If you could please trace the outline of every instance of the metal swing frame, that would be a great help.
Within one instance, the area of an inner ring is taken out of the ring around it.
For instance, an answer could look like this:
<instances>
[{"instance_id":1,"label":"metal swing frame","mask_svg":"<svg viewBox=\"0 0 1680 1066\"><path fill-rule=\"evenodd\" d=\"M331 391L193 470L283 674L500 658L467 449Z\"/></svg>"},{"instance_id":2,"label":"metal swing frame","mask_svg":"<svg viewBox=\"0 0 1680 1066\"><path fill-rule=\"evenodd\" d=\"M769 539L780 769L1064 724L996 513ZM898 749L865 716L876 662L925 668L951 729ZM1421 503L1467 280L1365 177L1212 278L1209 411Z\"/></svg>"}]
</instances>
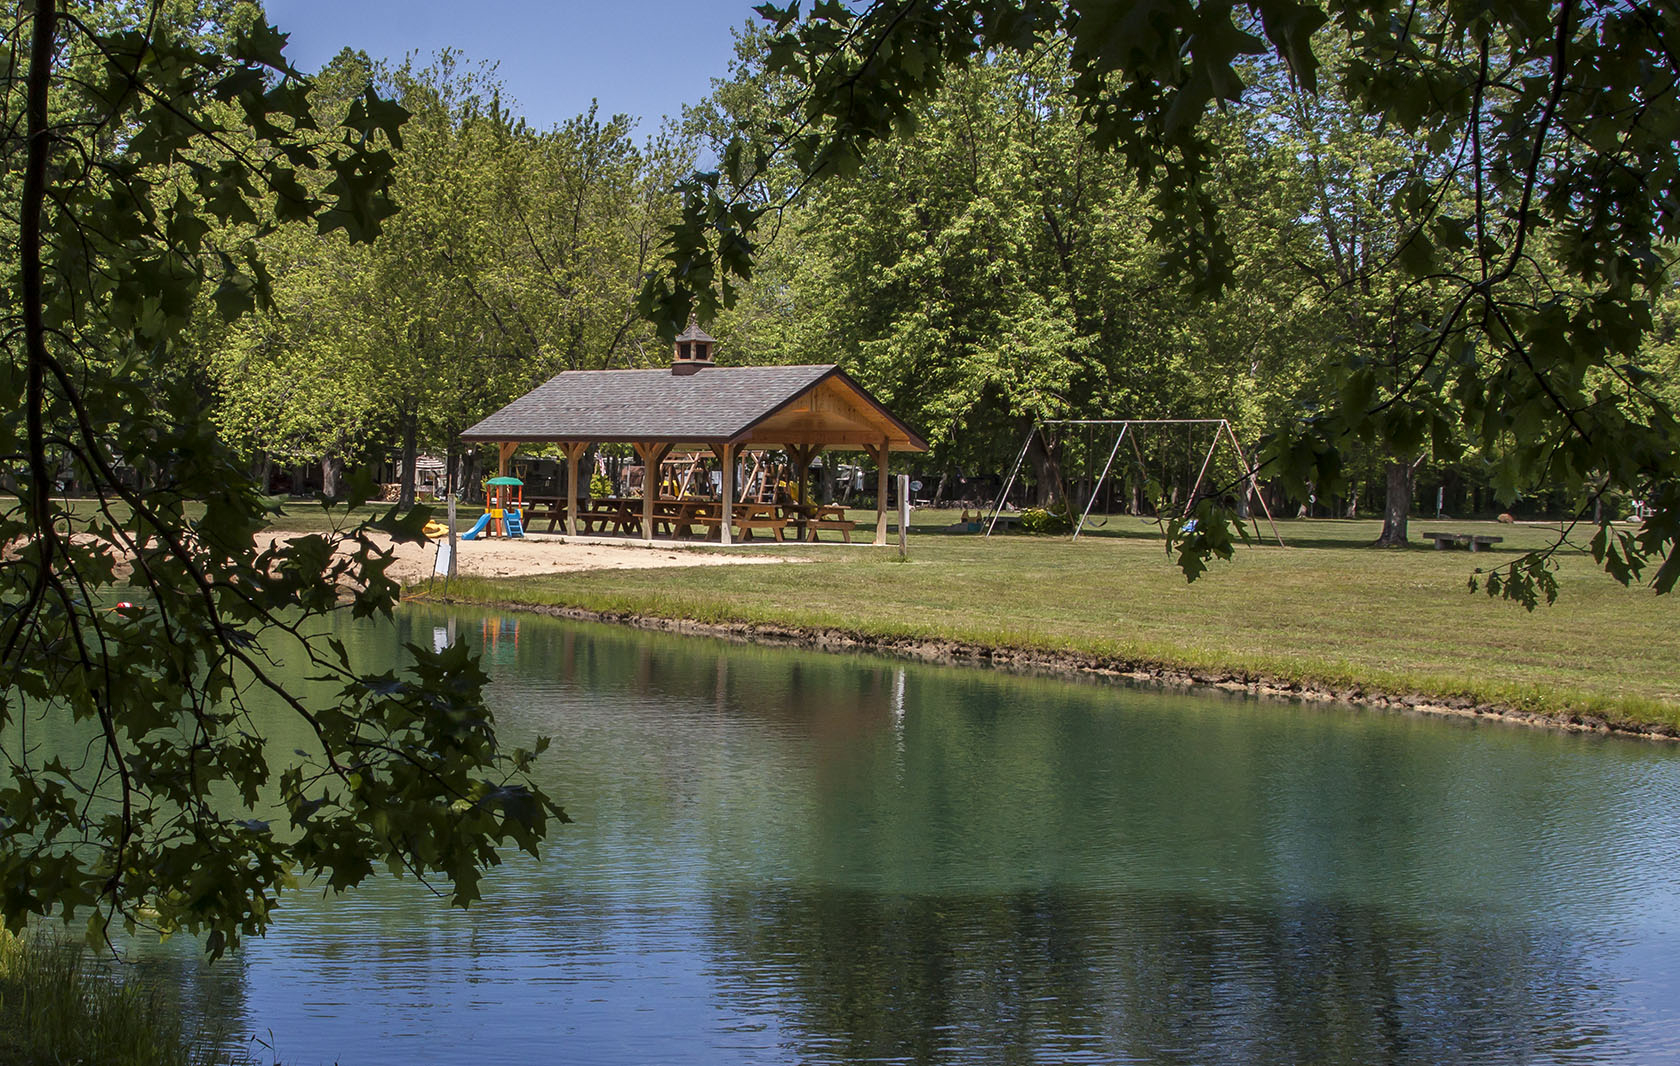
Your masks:
<instances>
[{"instance_id":1,"label":"metal swing frame","mask_svg":"<svg viewBox=\"0 0 1680 1066\"><path fill-rule=\"evenodd\" d=\"M1251 498L1258 502L1280 546L1286 546L1263 495L1258 490L1254 477L1258 468L1249 465L1228 419L1215 419L1063 419L1038 421L1029 429L988 520L985 536L990 537L1034 438L1049 426L1118 426L1119 430L1101 473L1092 487L1083 512L1072 533L1072 540L1077 540L1112 468L1120 447L1134 426L1213 425L1217 428L1179 518L1186 517L1195 501L1215 453L1222 442L1228 442L1240 468L1244 470L1245 501ZM1148 481L1148 470L1136 441L1136 433L1131 433L1131 445L1139 473Z\"/></svg>"}]
</instances>

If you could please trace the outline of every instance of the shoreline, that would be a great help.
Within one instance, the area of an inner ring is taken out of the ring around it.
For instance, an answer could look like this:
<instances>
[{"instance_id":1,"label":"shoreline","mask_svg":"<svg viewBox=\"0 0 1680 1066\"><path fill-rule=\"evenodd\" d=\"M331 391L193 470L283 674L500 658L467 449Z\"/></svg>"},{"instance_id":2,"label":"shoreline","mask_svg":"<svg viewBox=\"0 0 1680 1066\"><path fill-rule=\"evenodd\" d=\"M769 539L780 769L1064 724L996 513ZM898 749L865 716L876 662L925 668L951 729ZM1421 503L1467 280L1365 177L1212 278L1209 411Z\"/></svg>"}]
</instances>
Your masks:
<instances>
[{"instance_id":1,"label":"shoreline","mask_svg":"<svg viewBox=\"0 0 1680 1066\"><path fill-rule=\"evenodd\" d=\"M1597 715L1575 713L1551 715L1464 697L1444 698L1290 680L1240 672L1185 669L1168 663L1129 660L1069 650L1059 651L985 644L939 637L888 637L831 627L807 627L777 623L710 622L625 611L603 611L571 606L474 599L410 591L404 593L403 602L434 603L511 611L676 634L711 637L737 643L836 652L864 652L929 664L972 666L1025 674L1117 679L1169 688L1205 688L1272 698L1341 703L1356 707L1443 717L1484 720L1574 733L1612 735L1658 742L1680 742L1680 729L1663 723L1619 722Z\"/></svg>"}]
</instances>

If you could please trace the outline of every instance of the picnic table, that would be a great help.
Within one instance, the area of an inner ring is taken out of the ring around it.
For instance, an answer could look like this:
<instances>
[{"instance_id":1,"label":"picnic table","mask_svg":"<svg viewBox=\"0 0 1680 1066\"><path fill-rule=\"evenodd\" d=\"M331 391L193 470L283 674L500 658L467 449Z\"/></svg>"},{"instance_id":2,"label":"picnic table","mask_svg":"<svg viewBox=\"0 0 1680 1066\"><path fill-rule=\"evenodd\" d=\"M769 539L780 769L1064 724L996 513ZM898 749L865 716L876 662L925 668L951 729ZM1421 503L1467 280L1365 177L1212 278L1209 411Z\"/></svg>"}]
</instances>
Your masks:
<instances>
[{"instance_id":1,"label":"picnic table","mask_svg":"<svg viewBox=\"0 0 1680 1066\"><path fill-rule=\"evenodd\" d=\"M1499 536L1450 532L1423 532L1423 537L1434 541L1435 550L1446 550L1454 548L1461 544L1466 545L1471 552L1476 552L1502 542L1503 538Z\"/></svg>"},{"instance_id":2,"label":"picnic table","mask_svg":"<svg viewBox=\"0 0 1680 1066\"><path fill-rule=\"evenodd\" d=\"M788 521L776 504L736 503L731 512L732 528L743 542L751 540L753 531L759 529L771 530L777 541L784 541L783 531ZM721 539L722 503L714 501L680 501L684 506L680 512L670 519L679 531L677 535L683 535L687 527L698 525L704 527L706 539Z\"/></svg>"},{"instance_id":3,"label":"picnic table","mask_svg":"<svg viewBox=\"0 0 1680 1066\"><path fill-rule=\"evenodd\" d=\"M733 524L739 532L741 541L751 541L754 529L767 529L773 532L775 539L779 542L785 540L783 531L788 519L783 515L780 507L774 504L750 503L736 503L733 509Z\"/></svg>"},{"instance_id":4,"label":"picnic table","mask_svg":"<svg viewBox=\"0 0 1680 1066\"><path fill-rule=\"evenodd\" d=\"M740 541L751 541L755 531L769 531L778 542L786 539L785 532L792 531L796 540L818 541L820 530L838 531L849 544L857 522L849 520L842 505L819 505L802 513L796 508L765 503L739 502L732 509L732 528ZM720 539L722 504L716 500L697 499L657 500L654 507L654 528L659 534L678 539ZM642 502L641 498L606 497L579 500L577 513L578 531L584 535L605 534L639 536L642 531ZM535 522L546 519L548 532L566 528L567 510L564 497L544 496L528 498L526 524L529 529Z\"/></svg>"},{"instance_id":5,"label":"picnic table","mask_svg":"<svg viewBox=\"0 0 1680 1066\"><path fill-rule=\"evenodd\" d=\"M532 528L535 521L548 518L547 532L553 532L564 523L566 515L565 498L560 496L534 496L526 498L527 511L524 520L527 529Z\"/></svg>"},{"instance_id":6,"label":"picnic table","mask_svg":"<svg viewBox=\"0 0 1680 1066\"><path fill-rule=\"evenodd\" d=\"M856 526L855 521L847 520L845 507L839 505L818 505L815 510L814 515L803 523L804 531L812 542L817 542L819 531L824 529L840 531L843 535L845 542L850 543L851 532Z\"/></svg>"},{"instance_id":7,"label":"picnic table","mask_svg":"<svg viewBox=\"0 0 1680 1066\"><path fill-rule=\"evenodd\" d=\"M640 500L610 497L579 501L577 518L580 532L586 534L609 531L623 535L638 535L641 531Z\"/></svg>"},{"instance_id":8,"label":"picnic table","mask_svg":"<svg viewBox=\"0 0 1680 1066\"><path fill-rule=\"evenodd\" d=\"M662 528L666 534L679 539L691 536L696 525L702 528L701 537L707 536L720 524L717 515L722 505L714 501L698 499L658 500L655 506L655 528Z\"/></svg>"}]
</instances>

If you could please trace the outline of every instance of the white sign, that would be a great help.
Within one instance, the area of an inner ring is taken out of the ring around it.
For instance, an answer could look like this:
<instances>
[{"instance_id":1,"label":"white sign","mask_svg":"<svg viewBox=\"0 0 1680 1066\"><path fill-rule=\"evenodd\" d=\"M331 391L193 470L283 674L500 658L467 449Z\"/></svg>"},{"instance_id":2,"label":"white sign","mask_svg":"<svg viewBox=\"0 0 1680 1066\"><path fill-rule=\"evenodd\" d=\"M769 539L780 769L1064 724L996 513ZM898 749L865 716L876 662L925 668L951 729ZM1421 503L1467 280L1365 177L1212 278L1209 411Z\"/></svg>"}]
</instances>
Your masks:
<instances>
[{"instance_id":1,"label":"white sign","mask_svg":"<svg viewBox=\"0 0 1680 1066\"><path fill-rule=\"evenodd\" d=\"M451 571L451 546L445 542L439 541L437 545L437 554L434 566L434 575L450 576Z\"/></svg>"}]
</instances>

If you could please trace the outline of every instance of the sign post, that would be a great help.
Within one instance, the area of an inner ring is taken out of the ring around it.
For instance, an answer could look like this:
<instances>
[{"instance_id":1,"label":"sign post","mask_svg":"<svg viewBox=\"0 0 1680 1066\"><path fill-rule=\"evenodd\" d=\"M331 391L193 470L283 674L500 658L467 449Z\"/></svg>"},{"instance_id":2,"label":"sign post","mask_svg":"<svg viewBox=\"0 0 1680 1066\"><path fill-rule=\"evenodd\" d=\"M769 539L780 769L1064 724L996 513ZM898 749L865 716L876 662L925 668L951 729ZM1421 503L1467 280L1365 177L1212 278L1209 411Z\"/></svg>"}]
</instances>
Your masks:
<instances>
[{"instance_id":1,"label":"sign post","mask_svg":"<svg viewBox=\"0 0 1680 1066\"><path fill-rule=\"evenodd\" d=\"M898 531L899 553L901 560L907 558L907 537L910 509L910 491L908 474L899 474L898 479Z\"/></svg>"},{"instance_id":2,"label":"sign post","mask_svg":"<svg viewBox=\"0 0 1680 1066\"><path fill-rule=\"evenodd\" d=\"M444 590L447 595L448 579L457 572L457 557L456 500L454 494L450 493L447 499L447 543L440 543L434 569L436 574L441 574L444 578Z\"/></svg>"}]
</instances>

